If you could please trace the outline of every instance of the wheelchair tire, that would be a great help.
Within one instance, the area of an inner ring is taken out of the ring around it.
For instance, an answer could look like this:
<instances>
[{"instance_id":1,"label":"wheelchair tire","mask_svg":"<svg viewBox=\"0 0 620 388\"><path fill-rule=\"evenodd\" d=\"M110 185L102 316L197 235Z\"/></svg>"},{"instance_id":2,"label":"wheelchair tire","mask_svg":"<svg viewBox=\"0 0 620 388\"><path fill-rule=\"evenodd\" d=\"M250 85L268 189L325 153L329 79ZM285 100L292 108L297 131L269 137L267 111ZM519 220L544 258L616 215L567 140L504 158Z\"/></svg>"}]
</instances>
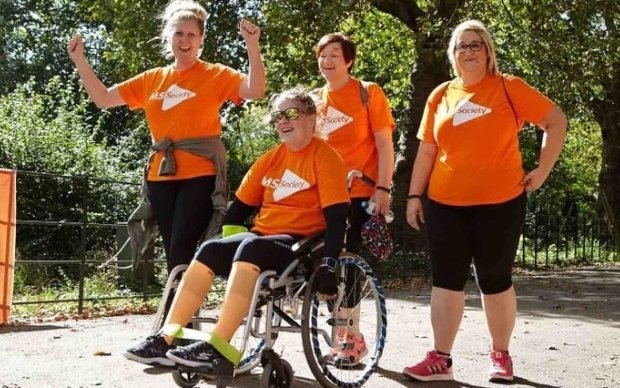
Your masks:
<instances>
[{"instance_id":1,"label":"wheelchair tire","mask_svg":"<svg viewBox=\"0 0 620 388\"><path fill-rule=\"evenodd\" d=\"M261 388L288 388L292 386L292 384L294 373L290 363L283 359L280 359L281 366L281 370L278 369L273 361L266 364L263 371L261 382Z\"/></svg>"},{"instance_id":2,"label":"wheelchair tire","mask_svg":"<svg viewBox=\"0 0 620 388\"><path fill-rule=\"evenodd\" d=\"M328 388L345 386L350 387L360 387L368 380L376 368L383 352L387 327L387 314L384 295L381 283L368 264L362 258L355 254L345 252L339 257L336 272L342 279L346 278L348 270L355 278L356 283L360 285L360 292L358 296L353 296L345 290L345 298L356 300L359 311L360 330L364 337L367 345L368 353L359 364L351 366L329 362L332 344L336 337L336 324L332 316L333 302L320 301L313 285L314 275L310 278L305 293L302 314L302 343L305 356L312 373L321 386ZM344 321L351 322L351 317L339 320L340 325Z\"/></svg>"},{"instance_id":3,"label":"wheelchair tire","mask_svg":"<svg viewBox=\"0 0 620 388\"><path fill-rule=\"evenodd\" d=\"M181 371L177 369L172 369L172 376L174 381L179 387L186 388L191 388L200 382L201 378L200 374L196 372L185 371Z\"/></svg>"}]
</instances>

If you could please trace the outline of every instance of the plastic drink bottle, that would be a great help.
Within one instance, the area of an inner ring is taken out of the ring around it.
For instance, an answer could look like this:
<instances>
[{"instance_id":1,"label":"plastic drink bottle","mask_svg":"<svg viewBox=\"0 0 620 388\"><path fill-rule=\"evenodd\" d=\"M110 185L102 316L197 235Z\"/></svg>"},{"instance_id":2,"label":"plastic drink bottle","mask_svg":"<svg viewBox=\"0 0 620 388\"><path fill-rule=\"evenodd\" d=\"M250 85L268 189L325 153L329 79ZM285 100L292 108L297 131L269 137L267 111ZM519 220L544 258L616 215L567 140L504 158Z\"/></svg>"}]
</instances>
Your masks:
<instances>
[{"instance_id":1,"label":"plastic drink bottle","mask_svg":"<svg viewBox=\"0 0 620 388\"><path fill-rule=\"evenodd\" d=\"M373 215L374 211L376 207L376 203L374 201L370 200L368 201L363 201L361 205L369 215ZM386 223L391 223L394 219L394 215L391 209L390 208L385 216Z\"/></svg>"}]
</instances>

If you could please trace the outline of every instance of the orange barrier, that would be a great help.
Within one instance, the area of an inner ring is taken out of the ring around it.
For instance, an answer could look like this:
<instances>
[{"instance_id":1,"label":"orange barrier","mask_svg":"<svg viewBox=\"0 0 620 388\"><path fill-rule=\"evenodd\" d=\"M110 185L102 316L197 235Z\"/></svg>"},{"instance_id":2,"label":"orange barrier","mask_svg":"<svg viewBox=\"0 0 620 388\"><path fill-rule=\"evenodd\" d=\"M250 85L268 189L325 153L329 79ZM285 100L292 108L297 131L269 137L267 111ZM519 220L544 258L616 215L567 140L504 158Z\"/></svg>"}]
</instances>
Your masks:
<instances>
[{"instance_id":1,"label":"orange barrier","mask_svg":"<svg viewBox=\"0 0 620 388\"><path fill-rule=\"evenodd\" d=\"M16 176L15 171L0 169L0 325L7 323L10 317L11 304L12 300L14 264L15 260L15 236L16 214Z\"/></svg>"}]
</instances>

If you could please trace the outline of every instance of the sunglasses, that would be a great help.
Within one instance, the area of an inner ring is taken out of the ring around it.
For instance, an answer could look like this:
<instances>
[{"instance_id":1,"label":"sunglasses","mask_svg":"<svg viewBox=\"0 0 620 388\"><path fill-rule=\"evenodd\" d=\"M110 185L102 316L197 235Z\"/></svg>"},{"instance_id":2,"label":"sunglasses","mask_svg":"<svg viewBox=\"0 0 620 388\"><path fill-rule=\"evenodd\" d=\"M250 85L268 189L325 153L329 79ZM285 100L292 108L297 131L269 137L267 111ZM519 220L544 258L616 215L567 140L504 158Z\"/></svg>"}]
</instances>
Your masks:
<instances>
[{"instance_id":1,"label":"sunglasses","mask_svg":"<svg viewBox=\"0 0 620 388\"><path fill-rule=\"evenodd\" d=\"M287 119L288 120L295 120L299 118L300 111L299 108L290 108L280 111L274 111L270 113L270 119L271 117L270 123L274 125L280 121L283 117Z\"/></svg>"},{"instance_id":2,"label":"sunglasses","mask_svg":"<svg viewBox=\"0 0 620 388\"><path fill-rule=\"evenodd\" d=\"M481 50L485 46L484 42L477 41L473 41L469 44L461 43L457 45L456 44L455 51L459 53L464 53L469 49L473 52L477 52Z\"/></svg>"}]
</instances>

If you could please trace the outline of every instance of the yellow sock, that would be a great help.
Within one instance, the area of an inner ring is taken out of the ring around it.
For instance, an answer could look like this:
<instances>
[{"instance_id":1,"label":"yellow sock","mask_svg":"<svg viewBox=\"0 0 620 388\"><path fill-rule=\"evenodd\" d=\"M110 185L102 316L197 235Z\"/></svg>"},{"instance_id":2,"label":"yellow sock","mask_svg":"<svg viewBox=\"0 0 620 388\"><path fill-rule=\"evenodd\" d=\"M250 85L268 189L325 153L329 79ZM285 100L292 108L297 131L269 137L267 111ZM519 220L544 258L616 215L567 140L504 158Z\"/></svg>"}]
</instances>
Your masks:
<instances>
[{"instance_id":1,"label":"yellow sock","mask_svg":"<svg viewBox=\"0 0 620 388\"><path fill-rule=\"evenodd\" d=\"M201 306L212 285L214 274L212 270L204 264L193 259L188 268L183 275L179 287L178 287L169 312L165 321L164 326L168 324L177 324L184 326L189 322L194 314ZM169 344L172 343L173 337L164 336L164 340Z\"/></svg>"},{"instance_id":2,"label":"yellow sock","mask_svg":"<svg viewBox=\"0 0 620 388\"><path fill-rule=\"evenodd\" d=\"M233 335L247 314L251 301L253 290L260 271L256 265L246 262L237 261L233 265L229 279L223 304L220 314L220 318L215 326L213 333L219 337L230 342Z\"/></svg>"}]
</instances>

